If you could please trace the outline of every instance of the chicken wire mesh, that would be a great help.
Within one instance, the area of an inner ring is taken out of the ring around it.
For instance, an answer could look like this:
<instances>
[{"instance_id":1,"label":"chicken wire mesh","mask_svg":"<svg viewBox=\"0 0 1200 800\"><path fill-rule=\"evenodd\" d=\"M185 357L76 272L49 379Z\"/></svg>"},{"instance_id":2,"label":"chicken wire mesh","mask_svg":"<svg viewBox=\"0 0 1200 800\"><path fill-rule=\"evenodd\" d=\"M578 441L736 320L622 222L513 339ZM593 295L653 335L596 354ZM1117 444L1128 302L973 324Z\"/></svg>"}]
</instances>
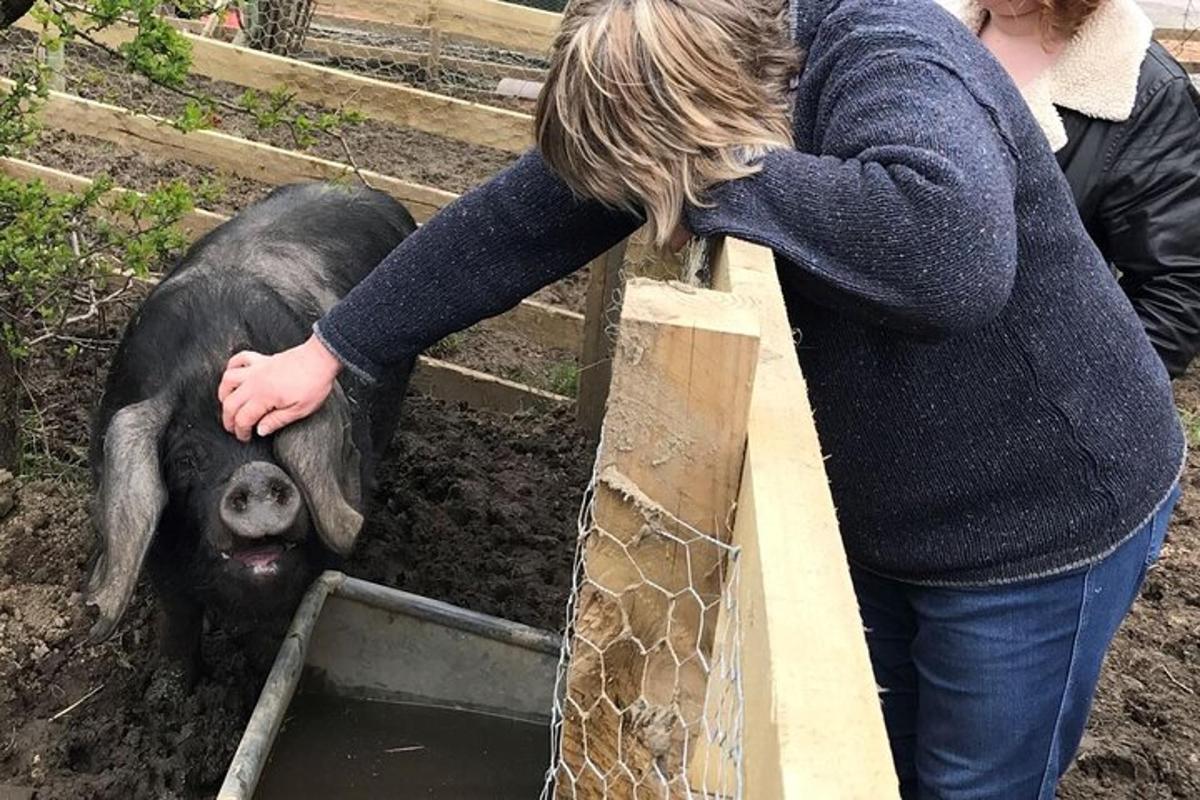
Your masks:
<instances>
[{"instance_id":1,"label":"chicken wire mesh","mask_svg":"<svg viewBox=\"0 0 1200 800\"><path fill-rule=\"evenodd\" d=\"M743 690L741 666L741 629L738 611L739 549L691 526L637 494L636 488L621 484L618 478L601 470L594 473L579 519L579 536L554 705L551 762L541 800L634 800L692 798L707 800L743 797ZM624 536L597 521L597 498L606 490L633 500L643 523L633 536ZM614 557L633 569L610 570Z\"/></svg>"},{"instance_id":2,"label":"chicken wire mesh","mask_svg":"<svg viewBox=\"0 0 1200 800\"><path fill-rule=\"evenodd\" d=\"M523 111L530 111L546 67L545 37L535 37L521 50L492 43L488 24L482 22L467 34L447 33L439 23L435 7L423 12L421 3L403 3L395 7L384 4L364 12L362 6L312 0L231 0L219 3L186 30L259 50L386 81L412 86L458 98Z\"/></svg>"},{"instance_id":3,"label":"chicken wire mesh","mask_svg":"<svg viewBox=\"0 0 1200 800\"><path fill-rule=\"evenodd\" d=\"M711 530L699 530L648 497L615 467L616 454L630 447L625 408L609 405L609 417L619 419L602 430L597 461L580 513L572 584L555 695L551 759L541 800L633 800L691 798L710 800L743 797L743 689L741 665L742 632L738 605L740 549L729 542L733 515L711 521ZM679 255L668 257L650 246L644 229L634 236L611 267L622 271L614 285L624 287L626 274L648 275L696 286L708 285L713 246L708 240L696 240ZM642 345L636 335L622 341L619 320L623 289L607 302L605 334L615 359L627 359Z\"/></svg>"}]
</instances>

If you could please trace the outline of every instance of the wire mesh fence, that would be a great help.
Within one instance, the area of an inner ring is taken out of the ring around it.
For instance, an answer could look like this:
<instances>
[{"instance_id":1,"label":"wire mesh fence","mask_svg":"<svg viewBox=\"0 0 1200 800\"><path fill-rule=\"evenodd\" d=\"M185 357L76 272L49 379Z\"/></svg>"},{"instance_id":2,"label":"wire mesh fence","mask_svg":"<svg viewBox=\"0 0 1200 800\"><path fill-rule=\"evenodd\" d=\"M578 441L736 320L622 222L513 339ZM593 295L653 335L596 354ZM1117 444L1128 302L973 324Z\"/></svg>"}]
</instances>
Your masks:
<instances>
[{"instance_id":1,"label":"wire mesh fence","mask_svg":"<svg viewBox=\"0 0 1200 800\"><path fill-rule=\"evenodd\" d=\"M636 453L652 439L658 413L671 417L672 399L652 390L659 410L644 414L645 397L630 389L661 373L640 371L651 358L646 328L621 321L632 275L700 287L710 284L712 242L699 239L678 255L664 255L650 245L644 230L635 235L608 268L618 270L603 329L613 365L612 392L595 466L580 514L574 567L555 697L551 762L541 800L633 800L691 798L710 800L742 798L744 705L741 663L742 631L739 605L740 549L730 542L733 496L716 491L708 498L717 514L665 507L642 491L651 484L628 476L629 462L688 460L691 445L681 441L650 445L659 455ZM689 436L666 424L667 438Z\"/></svg>"},{"instance_id":2,"label":"wire mesh fence","mask_svg":"<svg viewBox=\"0 0 1200 800\"><path fill-rule=\"evenodd\" d=\"M573 620L564 637L554 711L551 765L541 800L634 800L692 798L707 800L742 797L743 693L738 606L739 550L719 538L696 529L649 503L640 504L643 524L632 538L605 528L596 518L596 496L603 491L632 491L613 484L613 475L595 474L580 518L578 547L567 619ZM630 568L618 573L607 568L614 554Z\"/></svg>"},{"instance_id":3,"label":"wire mesh fence","mask_svg":"<svg viewBox=\"0 0 1200 800\"><path fill-rule=\"evenodd\" d=\"M454 33L445 30L435 5L410 2L368 8L330 0L240 0L220 3L201 18L177 21L184 30L259 50L386 81L397 82L464 99L524 111L531 110L537 84L547 68L546 52L549 41L543 19L528 31L519 12L526 6L512 5L518 15L504 19L505 35L496 37L485 21L475 25L466 15L455 17Z\"/></svg>"}]
</instances>

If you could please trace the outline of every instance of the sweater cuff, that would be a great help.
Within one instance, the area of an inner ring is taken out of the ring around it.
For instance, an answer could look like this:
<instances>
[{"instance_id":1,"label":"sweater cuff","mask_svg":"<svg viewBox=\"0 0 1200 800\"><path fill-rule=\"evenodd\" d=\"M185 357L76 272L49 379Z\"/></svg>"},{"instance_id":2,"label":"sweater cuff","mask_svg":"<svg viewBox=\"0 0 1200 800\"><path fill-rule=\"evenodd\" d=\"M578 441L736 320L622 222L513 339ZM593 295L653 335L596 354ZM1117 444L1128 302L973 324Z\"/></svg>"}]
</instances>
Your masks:
<instances>
[{"instance_id":1,"label":"sweater cuff","mask_svg":"<svg viewBox=\"0 0 1200 800\"><path fill-rule=\"evenodd\" d=\"M376 363L362 355L339 335L334 327L327 329L322 324L324 320L314 323L312 328L313 334L322 344L343 366L359 379L369 384L375 384L383 372L382 368Z\"/></svg>"}]
</instances>

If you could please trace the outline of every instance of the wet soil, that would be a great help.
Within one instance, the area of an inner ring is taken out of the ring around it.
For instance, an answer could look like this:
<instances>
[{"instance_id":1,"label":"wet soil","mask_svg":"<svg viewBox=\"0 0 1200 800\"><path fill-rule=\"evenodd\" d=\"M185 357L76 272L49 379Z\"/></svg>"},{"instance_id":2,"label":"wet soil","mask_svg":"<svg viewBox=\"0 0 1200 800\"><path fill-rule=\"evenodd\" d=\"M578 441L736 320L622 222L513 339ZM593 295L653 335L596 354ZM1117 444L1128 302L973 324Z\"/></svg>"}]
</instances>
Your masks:
<instances>
[{"instance_id":1,"label":"wet soil","mask_svg":"<svg viewBox=\"0 0 1200 800\"><path fill-rule=\"evenodd\" d=\"M370 119L343 127L342 136L346 143L322 135L304 152L345 163L347 149L359 167L415 182L460 193L485 180L516 158L512 154L468 144ZM118 60L91 46L71 46L65 72L67 91L92 100L118 105L135 111L172 119L180 114L188 103L187 97L153 85L145 79L125 71ZM212 129L289 149L299 149L296 140L284 126L263 131L250 116L235 111L219 110ZM0 74L7 74L15 63L25 60L34 40L32 34L15 29L0 34ZM192 76L186 81L186 89L235 105L246 90L242 86ZM329 110L299 102L294 109L315 119ZM83 174L81 169L68 165L47 164Z\"/></svg>"},{"instance_id":2,"label":"wet soil","mask_svg":"<svg viewBox=\"0 0 1200 800\"><path fill-rule=\"evenodd\" d=\"M1062 800L1094 800L1099 797L1126 800L1161 800L1200 797L1200 545L1200 397L1200 375L1194 370L1176 385L1177 400L1188 428L1191 452L1183 480L1184 491L1159 562L1150 571L1138 602L1119 632L1104 671L1088 729L1075 765L1058 794Z\"/></svg>"},{"instance_id":3,"label":"wet soil","mask_svg":"<svg viewBox=\"0 0 1200 800\"><path fill-rule=\"evenodd\" d=\"M25 465L53 479L20 481L14 506L0 522L0 784L37 788L39 800L76 800L208 798L215 794L263 679L221 629L208 630L204 642L205 671L192 693L182 691L173 671L156 658L156 603L143 585L116 636L99 646L84 643L89 620L79 593L92 543L84 465L88 418L121 320L116 316L94 332L100 345L71 356L47 353L25 368L33 430L42 432ZM594 456L568 412L502 417L413 396L408 401L391 453L379 472L379 485L360 548L346 570L352 574L479 611L551 629L561 628L570 577L578 509Z\"/></svg>"}]
</instances>

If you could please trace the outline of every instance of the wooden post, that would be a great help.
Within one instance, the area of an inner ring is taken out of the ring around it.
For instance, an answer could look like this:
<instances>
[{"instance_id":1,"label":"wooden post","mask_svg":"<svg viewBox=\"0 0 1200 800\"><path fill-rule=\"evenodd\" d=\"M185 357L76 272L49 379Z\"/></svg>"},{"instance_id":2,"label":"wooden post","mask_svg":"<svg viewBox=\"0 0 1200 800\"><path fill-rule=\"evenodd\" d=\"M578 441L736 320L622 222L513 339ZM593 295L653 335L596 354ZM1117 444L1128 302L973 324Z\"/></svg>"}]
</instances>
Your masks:
<instances>
[{"instance_id":1,"label":"wooden post","mask_svg":"<svg viewBox=\"0 0 1200 800\"><path fill-rule=\"evenodd\" d=\"M737 605L740 624L744 707L744 797L778 800L896 800L898 792L878 696L812 414L772 256L767 249L728 239L715 260L712 283L755 305L762 327L761 351L750 410L747 447L733 538L740 551Z\"/></svg>"},{"instance_id":2,"label":"wooden post","mask_svg":"<svg viewBox=\"0 0 1200 800\"><path fill-rule=\"evenodd\" d=\"M729 551L726 546L743 460L747 416L758 353L758 324L753 311L734 295L634 278L626 287L619 335L612 361L612 383L597 470L592 523L583 546L583 577L575 608L556 784L557 798L600 798L683 797L686 784L685 753L700 730L707 676L703 663L711 650Z\"/></svg>"},{"instance_id":3,"label":"wooden post","mask_svg":"<svg viewBox=\"0 0 1200 800\"><path fill-rule=\"evenodd\" d=\"M427 79L431 84L435 84L440 80L441 54L443 34L439 18L438 0L429 0L428 9L428 18L426 23L429 27L429 50L427 72Z\"/></svg>"},{"instance_id":4,"label":"wooden post","mask_svg":"<svg viewBox=\"0 0 1200 800\"><path fill-rule=\"evenodd\" d=\"M594 439L598 439L602 424L611 376L611 357L616 326L620 313L624 274L623 269L626 243L623 242L592 262L589 268L589 280L586 303L577 400L577 418L582 428Z\"/></svg>"}]
</instances>

